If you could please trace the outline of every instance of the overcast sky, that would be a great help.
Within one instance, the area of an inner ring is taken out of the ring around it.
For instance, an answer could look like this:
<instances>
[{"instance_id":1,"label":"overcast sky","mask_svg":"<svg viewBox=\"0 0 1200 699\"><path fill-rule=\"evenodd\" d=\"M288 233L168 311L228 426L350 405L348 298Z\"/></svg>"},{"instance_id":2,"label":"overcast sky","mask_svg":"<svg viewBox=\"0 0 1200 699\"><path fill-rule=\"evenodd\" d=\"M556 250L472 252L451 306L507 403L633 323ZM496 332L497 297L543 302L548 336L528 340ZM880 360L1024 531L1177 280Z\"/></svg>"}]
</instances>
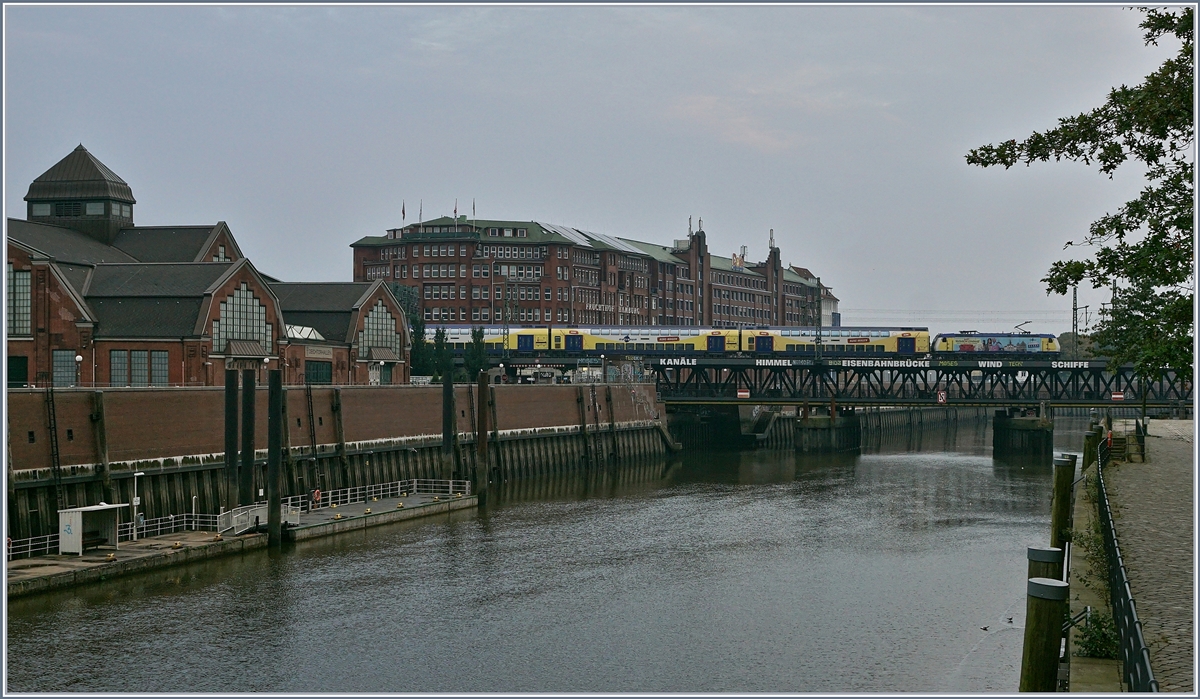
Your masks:
<instances>
[{"instance_id":1,"label":"overcast sky","mask_svg":"<svg viewBox=\"0 0 1200 699\"><path fill-rule=\"evenodd\" d=\"M666 244L687 234L688 216L702 217L712 253L727 255L745 244L749 260L764 260L771 227L785 262L810 268L840 297L844 323L921 322L936 330L1006 330L1025 319L1036 332L1070 330L1070 297L1047 296L1039 279L1093 221L1137 194L1143 173L1129 166L1111 181L1086 165L1062 162L1003 170L966 165L969 148L1023 136L1102 103L1110 87L1138 83L1178 46L1144 47L1137 13L1117 6L709 7L6 7L5 12L5 206L9 217L24 218L27 185L81 143L132 186L137 225L229 224L244 252L261 271L292 281L351 280L351 241L401 225L401 200L412 223L423 199L424 218L469 212L474 198L479 217L536 220ZM1081 288L1080 303L1097 307L1109 294Z\"/></svg>"}]
</instances>

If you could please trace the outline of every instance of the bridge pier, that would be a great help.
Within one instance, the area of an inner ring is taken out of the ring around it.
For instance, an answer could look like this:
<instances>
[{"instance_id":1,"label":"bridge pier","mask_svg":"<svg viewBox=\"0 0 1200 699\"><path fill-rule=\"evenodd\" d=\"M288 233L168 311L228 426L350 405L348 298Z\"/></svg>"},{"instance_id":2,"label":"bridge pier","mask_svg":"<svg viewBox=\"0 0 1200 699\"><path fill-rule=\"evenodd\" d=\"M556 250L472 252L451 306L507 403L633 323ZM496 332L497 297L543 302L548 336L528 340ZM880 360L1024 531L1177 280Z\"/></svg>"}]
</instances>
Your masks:
<instances>
[{"instance_id":1,"label":"bridge pier","mask_svg":"<svg viewBox=\"0 0 1200 699\"><path fill-rule=\"evenodd\" d=\"M1054 426L1046 411L1039 411L1042 415L1021 415L1021 409L1010 408L996 411L993 420L993 457L998 460L1012 462L1030 463L1034 465L1050 467L1053 460L1053 438Z\"/></svg>"},{"instance_id":2,"label":"bridge pier","mask_svg":"<svg viewBox=\"0 0 1200 699\"><path fill-rule=\"evenodd\" d=\"M859 416L853 408L839 410L832 406L833 414L826 410L824 415L809 414L795 422L795 443L796 452L808 454L856 452L861 449L861 426Z\"/></svg>"}]
</instances>

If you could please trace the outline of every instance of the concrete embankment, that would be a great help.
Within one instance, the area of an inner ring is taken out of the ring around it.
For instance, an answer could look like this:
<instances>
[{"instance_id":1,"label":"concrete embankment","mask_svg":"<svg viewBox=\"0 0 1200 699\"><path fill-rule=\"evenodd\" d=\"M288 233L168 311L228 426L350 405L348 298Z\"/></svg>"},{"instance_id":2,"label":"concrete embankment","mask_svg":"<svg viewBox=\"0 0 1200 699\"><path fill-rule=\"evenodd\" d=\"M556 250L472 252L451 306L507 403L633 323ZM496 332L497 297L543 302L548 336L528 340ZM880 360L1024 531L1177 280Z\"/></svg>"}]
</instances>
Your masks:
<instances>
[{"instance_id":1,"label":"concrete embankment","mask_svg":"<svg viewBox=\"0 0 1200 699\"><path fill-rule=\"evenodd\" d=\"M117 577L140 573L159 568L197 562L267 547L267 536L263 534L248 534L215 541L213 532L182 532L132 541L124 542L119 549L93 549L82 555L52 555L9 561L7 567L7 593L10 598L95 583ZM115 555L115 560L106 560L109 554ZM176 541L181 545L175 549Z\"/></svg>"},{"instance_id":2,"label":"concrete embankment","mask_svg":"<svg viewBox=\"0 0 1200 699\"><path fill-rule=\"evenodd\" d=\"M188 512L215 513L235 505L237 469L228 469L224 453L224 392L222 388L165 388L157 389L67 389L54 391L59 450L58 472L52 465L45 396L40 390L9 390L10 439L8 533L14 539L57 533L58 492L66 507L133 500L133 473L142 472L136 484L146 519ZM418 478L469 478L476 473L477 386L461 385L454 388L456 430L449 459L442 452L442 388L434 386L289 387L284 400L284 452L282 496ZM656 403L654 385L637 384L494 386L487 386L488 466L482 471L494 479L520 479L556 468L585 468L648 456L658 456L678 447L663 427L663 405ZM267 390L257 390L255 447L266 446ZM256 448L253 489L266 488L266 450Z\"/></svg>"}]
</instances>

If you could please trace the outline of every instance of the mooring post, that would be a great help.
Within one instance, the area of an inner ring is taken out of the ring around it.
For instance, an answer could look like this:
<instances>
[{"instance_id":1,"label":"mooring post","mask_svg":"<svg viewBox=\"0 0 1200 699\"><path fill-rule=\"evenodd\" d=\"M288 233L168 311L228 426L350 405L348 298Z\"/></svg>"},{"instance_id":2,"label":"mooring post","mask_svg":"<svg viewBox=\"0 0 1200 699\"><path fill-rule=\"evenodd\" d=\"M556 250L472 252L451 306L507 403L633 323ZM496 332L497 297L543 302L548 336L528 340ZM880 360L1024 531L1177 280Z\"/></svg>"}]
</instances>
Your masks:
<instances>
[{"instance_id":1,"label":"mooring post","mask_svg":"<svg viewBox=\"0 0 1200 699\"><path fill-rule=\"evenodd\" d=\"M488 457L488 441L487 398L489 386L487 371L480 369L477 379L476 412L476 441L477 451L474 492L477 494L479 506L486 504L486 496L489 478Z\"/></svg>"},{"instance_id":2,"label":"mooring post","mask_svg":"<svg viewBox=\"0 0 1200 699\"><path fill-rule=\"evenodd\" d=\"M245 368L242 372L242 405L241 468L239 476L239 490L238 505L248 505L255 502L253 490L254 477L255 445L255 394L256 370Z\"/></svg>"},{"instance_id":3,"label":"mooring post","mask_svg":"<svg viewBox=\"0 0 1200 699\"><path fill-rule=\"evenodd\" d=\"M1069 586L1064 581L1047 578L1032 578L1028 580L1026 621L1019 688L1020 692L1056 692L1063 625L1069 593Z\"/></svg>"},{"instance_id":4,"label":"mooring post","mask_svg":"<svg viewBox=\"0 0 1200 699\"><path fill-rule=\"evenodd\" d=\"M266 491L268 514L268 545L275 546L281 543L281 524L280 471L282 457L283 413L283 400L282 373L279 369L269 370L268 378L269 384L267 480Z\"/></svg>"},{"instance_id":5,"label":"mooring post","mask_svg":"<svg viewBox=\"0 0 1200 699\"><path fill-rule=\"evenodd\" d=\"M1064 558L1064 553L1062 548L1032 546L1027 548L1028 570L1028 578L1048 578L1058 580L1063 578L1062 569Z\"/></svg>"},{"instance_id":6,"label":"mooring post","mask_svg":"<svg viewBox=\"0 0 1200 699\"><path fill-rule=\"evenodd\" d=\"M238 457L238 374L237 370L226 369L225 375L225 483L223 503L226 509L233 509L236 505Z\"/></svg>"},{"instance_id":7,"label":"mooring post","mask_svg":"<svg viewBox=\"0 0 1200 699\"><path fill-rule=\"evenodd\" d=\"M441 462L442 466L442 478L449 480L453 475L453 438L456 427L455 422L454 393L451 371L444 371L442 379L442 411L443 417Z\"/></svg>"},{"instance_id":8,"label":"mooring post","mask_svg":"<svg viewBox=\"0 0 1200 699\"><path fill-rule=\"evenodd\" d=\"M1097 455L1097 448L1099 440L1098 434L1094 430L1085 433L1083 447L1083 463L1082 468L1086 470L1092 463L1096 461Z\"/></svg>"},{"instance_id":9,"label":"mooring post","mask_svg":"<svg viewBox=\"0 0 1200 699\"><path fill-rule=\"evenodd\" d=\"M1052 498L1050 546L1054 548L1062 548L1063 543L1070 540L1071 516L1071 493L1074 479L1075 461L1067 456L1053 458L1054 476Z\"/></svg>"}]
</instances>

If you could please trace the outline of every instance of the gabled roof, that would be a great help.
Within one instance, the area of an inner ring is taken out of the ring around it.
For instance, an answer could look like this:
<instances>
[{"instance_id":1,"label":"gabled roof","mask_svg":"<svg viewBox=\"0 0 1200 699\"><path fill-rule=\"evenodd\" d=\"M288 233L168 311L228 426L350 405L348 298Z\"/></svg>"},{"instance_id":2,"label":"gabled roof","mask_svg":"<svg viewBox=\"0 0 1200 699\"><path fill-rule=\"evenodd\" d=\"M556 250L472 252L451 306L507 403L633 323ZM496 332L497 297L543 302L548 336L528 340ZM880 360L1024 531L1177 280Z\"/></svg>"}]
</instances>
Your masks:
<instances>
[{"instance_id":1,"label":"gabled roof","mask_svg":"<svg viewBox=\"0 0 1200 699\"><path fill-rule=\"evenodd\" d=\"M87 285L89 276L95 267L88 265L74 265L62 263L55 263L61 273L81 296L83 291Z\"/></svg>"},{"instance_id":2,"label":"gabled roof","mask_svg":"<svg viewBox=\"0 0 1200 699\"><path fill-rule=\"evenodd\" d=\"M285 313L291 311L325 312L342 311L349 312L355 308L375 282L281 282L268 285L279 300L280 307Z\"/></svg>"},{"instance_id":3,"label":"gabled roof","mask_svg":"<svg viewBox=\"0 0 1200 699\"><path fill-rule=\"evenodd\" d=\"M96 265L84 295L88 300L99 297L155 297L160 298L201 297L236 264L231 262L219 263L141 263ZM188 321L195 323L194 315Z\"/></svg>"},{"instance_id":4,"label":"gabled roof","mask_svg":"<svg viewBox=\"0 0 1200 699\"><path fill-rule=\"evenodd\" d=\"M8 218L7 223L7 233L10 238L45 253L60 263L77 264L122 263L138 261L126 252L100 242L83 233L59 226Z\"/></svg>"},{"instance_id":5,"label":"gabled roof","mask_svg":"<svg viewBox=\"0 0 1200 699\"><path fill-rule=\"evenodd\" d=\"M201 255L206 252L222 223L216 225L194 226L134 227L121 229L113 242L113 246L127 253L141 262L202 262Z\"/></svg>"},{"instance_id":6,"label":"gabled roof","mask_svg":"<svg viewBox=\"0 0 1200 699\"><path fill-rule=\"evenodd\" d=\"M88 297L88 303L98 320L97 338L173 338L193 336L195 327L204 299L198 297Z\"/></svg>"},{"instance_id":7,"label":"gabled roof","mask_svg":"<svg viewBox=\"0 0 1200 699\"><path fill-rule=\"evenodd\" d=\"M286 324L304 326L314 329L328 341L340 343L351 341L348 337L356 308L379 282L323 282L301 283L273 283L269 285L279 302Z\"/></svg>"},{"instance_id":8,"label":"gabled roof","mask_svg":"<svg viewBox=\"0 0 1200 699\"><path fill-rule=\"evenodd\" d=\"M114 199L131 204L136 203L128 184L92 155L81 145L32 182L24 200L29 201L55 199L82 199L87 198Z\"/></svg>"},{"instance_id":9,"label":"gabled roof","mask_svg":"<svg viewBox=\"0 0 1200 699\"><path fill-rule=\"evenodd\" d=\"M670 264L686 264L686 261L672 254L672 248L635 240L620 238L620 240L634 247L658 261Z\"/></svg>"},{"instance_id":10,"label":"gabled roof","mask_svg":"<svg viewBox=\"0 0 1200 699\"><path fill-rule=\"evenodd\" d=\"M710 267L714 270L739 274L745 274L752 277L764 277L764 275L752 270L749 265L744 269L734 269L730 257L713 254L710 257Z\"/></svg>"},{"instance_id":11,"label":"gabled roof","mask_svg":"<svg viewBox=\"0 0 1200 699\"><path fill-rule=\"evenodd\" d=\"M809 277L802 276L789 268L783 268L783 279L788 282L799 283L805 285L815 287L817 283Z\"/></svg>"}]
</instances>

